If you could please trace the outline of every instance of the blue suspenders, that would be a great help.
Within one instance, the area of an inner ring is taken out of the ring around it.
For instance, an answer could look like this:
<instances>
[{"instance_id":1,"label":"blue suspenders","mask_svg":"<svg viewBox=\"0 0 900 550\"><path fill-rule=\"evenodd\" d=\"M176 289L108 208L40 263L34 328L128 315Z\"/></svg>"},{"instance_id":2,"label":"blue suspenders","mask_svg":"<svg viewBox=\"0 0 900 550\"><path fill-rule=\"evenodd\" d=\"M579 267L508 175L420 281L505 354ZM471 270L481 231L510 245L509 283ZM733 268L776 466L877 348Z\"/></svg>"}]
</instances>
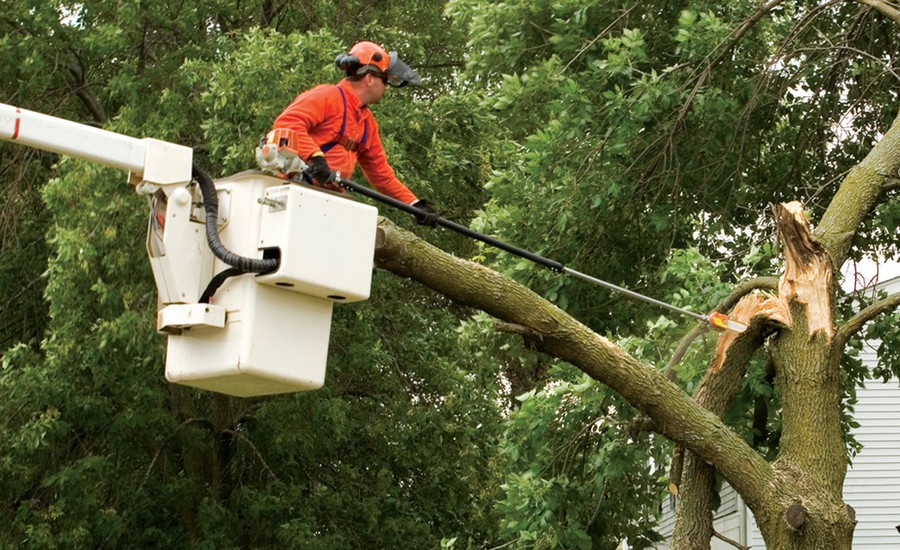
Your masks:
<instances>
[{"instance_id":1,"label":"blue suspenders","mask_svg":"<svg viewBox=\"0 0 900 550\"><path fill-rule=\"evenodd\" d=\"M336 86L341 96L343 107L343 111L342 124L339 133L338 139L320 146L323 153L327 153L330 149L339 144L349 151L356 151L361 145L366 143L367 135L367 125L364 121L364 127L363 134L360 141L358 142L344 135L346 127L347 117L347 106L345 92L340 86Z\"/></svg>"}]
</instances>

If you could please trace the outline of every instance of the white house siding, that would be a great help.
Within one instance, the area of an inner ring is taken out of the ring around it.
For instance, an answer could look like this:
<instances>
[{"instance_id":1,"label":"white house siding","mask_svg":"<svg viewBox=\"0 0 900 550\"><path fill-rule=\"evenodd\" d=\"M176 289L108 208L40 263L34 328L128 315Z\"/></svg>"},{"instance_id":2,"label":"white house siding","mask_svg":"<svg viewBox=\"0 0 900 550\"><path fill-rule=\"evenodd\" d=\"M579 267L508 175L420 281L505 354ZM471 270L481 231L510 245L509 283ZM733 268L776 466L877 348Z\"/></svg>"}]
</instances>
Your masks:
<instances>
[{"instance_id":1,"label":"white house siding","mask_svg":"<svg viewBox=\"0 0 900 550\"><path fill-rule=\"evenodd\" d=\"M844 500L856 510L858 523L854 533L853 549L877 549L900 548L900 535L897 528L900 524L900 383L895 377L884 383L879 380L871 380L857 390L858 402L853 416L860 425L853 433L864 448L854 459L845 479ZM730 486L726 484L722 490L722 505L715 515L714 524L715 530L743 545L756 549L766 548L752 515ZM674 513L667 498L658 532L667 537L673 533ZM861 357L871 368L876 364L876 343L864 346ZM900 292L900 278L895 278L882 285L882 289L891 294ZM714 550L733 550L733 547L714 538L712 546ZM732 494L735 501L734 506L725 507ZM656 547L661 550L670 548L666 542Z\"/></svg>"},{"instance_id":2,"label":"white house siding","mask_svg":"<svg viewBox=\"0 0 900 550\"><path fill-rule=\"evenodd\" d=\"M854 417L860 425L853 433L864 447L854 460L845 480L844 500L856 509L858 522L854 536L854 548L900 548L900 535L896 528L900 523L900 389L895 378L886 383L872 380L867 382L866 387L857 389L859 399ZM874 365L875 361L874 349L868 348L864 357L867 362Z\"/></svg>"}]
</instances>

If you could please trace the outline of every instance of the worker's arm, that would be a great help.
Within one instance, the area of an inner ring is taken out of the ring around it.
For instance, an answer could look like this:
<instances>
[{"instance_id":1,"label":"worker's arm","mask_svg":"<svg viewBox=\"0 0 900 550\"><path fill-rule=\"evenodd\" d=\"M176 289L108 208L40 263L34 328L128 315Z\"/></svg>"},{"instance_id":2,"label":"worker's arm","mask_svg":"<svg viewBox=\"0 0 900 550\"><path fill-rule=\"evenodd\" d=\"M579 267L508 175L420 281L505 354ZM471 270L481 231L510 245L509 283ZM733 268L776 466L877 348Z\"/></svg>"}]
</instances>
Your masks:
<instances>
[{"instance_id":1,"label":"worker's arm","mask_svg":"<svg viewBox=\"0 0 900 550\"><path fill-rule=\"evenodd\" d=\"M327 143L334 130L325 122L337 120L339 126L343 112L343 105L340 97L340 93L335 86L318 86L299 95L275 120L273 128L288 128L295 132L295 144L298 154L303 160L307 160L315 154L322 152L317 142Z\"/></svg>"},{"instance_id":2,"label":"worker's arm","mask_svg":"<svg viewBox=\"0 0 900 550\"><path fill-rule=\"evenodd\" d=\"M371 115L367 117L366 123L369 129L369 135L358 154L358 162L368 182L382 193L408 204L412 204L417 201L417 197L397 178L394 171L389 165L381 142L377 124Z\"/></svg>"}]
</instances>

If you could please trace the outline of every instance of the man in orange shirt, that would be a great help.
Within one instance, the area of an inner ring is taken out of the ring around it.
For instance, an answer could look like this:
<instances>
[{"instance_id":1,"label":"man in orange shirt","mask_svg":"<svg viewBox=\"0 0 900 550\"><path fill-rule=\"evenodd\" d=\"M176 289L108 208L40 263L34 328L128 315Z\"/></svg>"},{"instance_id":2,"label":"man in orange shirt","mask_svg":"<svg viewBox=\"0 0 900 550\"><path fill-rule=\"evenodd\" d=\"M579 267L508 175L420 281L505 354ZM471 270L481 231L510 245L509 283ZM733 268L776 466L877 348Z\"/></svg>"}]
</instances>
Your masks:
<instances>
[{"instance_id":1,"label":"man in orange shirt","mask_svg":"<svg viewBox=\"0 0 900 550\"><path fill-rule=\"evenodd\" d=\"M346 54L339 55L335 63L347 76L336 85L319 85L299 95L275 120L273 129L287 128L294 131L297 153L310 165L306 173L318 185L335 189L335 171L347 177L351 176L358 162L369 183L382 193L420 209L419 223L434 225L439 215L425 201L416 197L397 177L387 161L374 116L368 107L380 103L388 84L398 87L420 84L418 75L393 52L389 53L375 43L364 41L358 43Z\"/></svg>"}]
</instances>

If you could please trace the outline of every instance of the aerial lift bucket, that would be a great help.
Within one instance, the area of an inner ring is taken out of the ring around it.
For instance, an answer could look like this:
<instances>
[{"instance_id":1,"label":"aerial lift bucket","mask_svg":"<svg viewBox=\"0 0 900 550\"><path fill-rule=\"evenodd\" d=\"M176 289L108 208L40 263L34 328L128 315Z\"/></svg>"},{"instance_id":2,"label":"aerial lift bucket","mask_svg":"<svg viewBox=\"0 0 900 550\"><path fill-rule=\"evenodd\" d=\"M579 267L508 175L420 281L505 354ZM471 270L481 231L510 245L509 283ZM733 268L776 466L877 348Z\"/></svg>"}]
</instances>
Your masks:
<instances>
[{"instance_id":1,"label":"aerial lift bucket","mask_svg":"<svg viewBox=\"0 0 900 550\"><path fill-rule=\"evenodd\" d=\"M171 326L163 320L166 309L160 311L160 330L169 332L165 375L169 381L237 396L265 395L320 388L324 381L333 303L361 301L369 297L374 258L377 209L324 190L290 184L283 180L257 172L246 172L215 182L220 199L221 241L228 249L250 257L276 257L280 259L277 271L261 275L248 273L227 279L206 304L191 304L188 309L207 308L225 311L220 326ZM212 270L217 273L229 268L217 258Z\"/></svg>"},{"instance_id":2,"label":"aerial lift bucket","mask_svg":"<svg viewBox=\"0 0 900 550\"><path fill-rule=\"evenodd\" d=\"M242 173L211 184L213 191L191 183L198 171L193 161L191 148L152 139L138 139L0 103L0 139L87 160L128 171L128 180L140 194L149 195L151 204L147 249L159 293L157 330L168 336L166 378L173 382L239 396L265 395L318 388L323 385L333 303L368 299L373 265L377 209L320 189L296 185L256 172ZM249 264L272 264L273 268L229 278L208 297L212 279L235 266L220 259L222 255ZM218 220L214 219L210 201L218 199Z\"/></svg>"}]
</instances>

